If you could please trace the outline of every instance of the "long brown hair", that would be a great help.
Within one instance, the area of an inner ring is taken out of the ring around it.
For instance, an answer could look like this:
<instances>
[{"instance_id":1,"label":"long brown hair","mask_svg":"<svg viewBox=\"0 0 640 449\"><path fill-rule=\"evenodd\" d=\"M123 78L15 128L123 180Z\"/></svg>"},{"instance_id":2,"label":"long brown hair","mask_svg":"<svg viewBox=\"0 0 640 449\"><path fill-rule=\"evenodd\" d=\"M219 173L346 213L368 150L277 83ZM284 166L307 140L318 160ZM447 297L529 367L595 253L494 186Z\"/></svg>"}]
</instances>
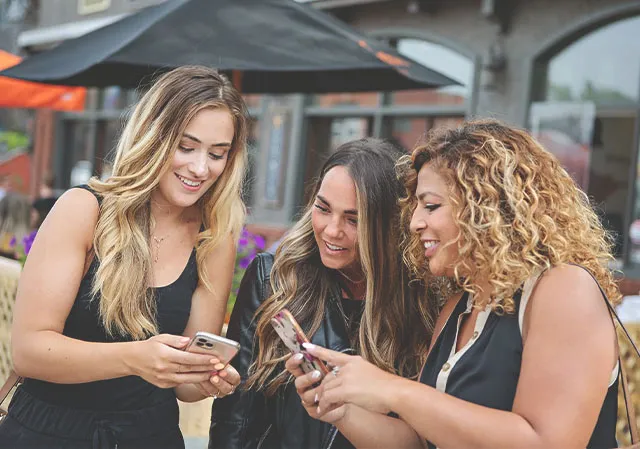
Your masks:
<instances>
[{"instance_id":1,"label":"long brown hair","mask_svg":"<svg viewBox=\"0 0 640 449\"><path fill-rule=\"evenodd\" d=\"M94 239L95 254L100 263L93 284L94 298L99 292L101 318L108 332L142 339L157 333L155 298L153 290L148 288L151 270L150 233L150 197L160 178L169 168L171 159L188 124L199 111L208 108L223 108L229 111L234 121L235 133L225 169L216 182L199 201L205 230L198 236L197 253L199 277L211 289L204 262L208 254L225 238L238 235L244 222L245 208L241 198L241 190L246 166L247 109L241 96L226 78L212 69L198 66L185 66L166 73L144 95L135 108L118 143L112 176L103 182L94 178L89 183L103 198Z\"/></svg>"},{"instance_id":2,"label":"long brown hair","mask_svg":"<svg viewBox=\"0 0 640 449\"><path fill-rule=\"evenodd\" d=\"M465 123L459 128L437 130L404 161L405 171L404 179L407 195L403 200L402 217L407 224L416 206L417 174L425 163L431 164L446 181L450 189L450 198L455 220L460 230L457 239L449 244L458 245L460 257L454 265L455 284L471 293L478 293L477 279L488 278L493 289L491 297L475 306L483 308L490 302L497 312L513 313L515 309L513 295L530 276L537 272L565 263L577 264L585 267L594 275L612 302L617 303L621 296L608 265L613 259L611 252L613 240L603 228L587 197L562 167L558 160L525 131L508 126L495 120L479 120ZM428 275L428 267L418 235L405 236L405 257L418 276Z\"/></svg>"},{"instance_id":3,"label":"long brown hair","mask_svg":"<svg viewBox=\"0 0 640 449\"><path fill-rule=\"evenodd\" d=\"M409 272L398 249L400 236L398 199L402 191L402 186L396 176L394 167L401 153L389 142L368 138L345 143L327 159L315 185L314 193L304 213L283 241L276 254L271 274L272 293L256 312L258 356L251 367L246 387L265 390L266 395L272 395L289 377L281 364L288 352L270 325L270 318L285 307L298 319L306 334L311 337L319 328L329 304L337 296L337 273L322 264L311 224L311 212L316 195L327 172L340 165L348 170L356 186L358 217L357 229L359 258L366 278L365 307L356 345L363 357L385 370L415 377L421 365L432 330L433 313L427 312L426 290L421 285L410 285Z\"/></svg>"}]
</instances>

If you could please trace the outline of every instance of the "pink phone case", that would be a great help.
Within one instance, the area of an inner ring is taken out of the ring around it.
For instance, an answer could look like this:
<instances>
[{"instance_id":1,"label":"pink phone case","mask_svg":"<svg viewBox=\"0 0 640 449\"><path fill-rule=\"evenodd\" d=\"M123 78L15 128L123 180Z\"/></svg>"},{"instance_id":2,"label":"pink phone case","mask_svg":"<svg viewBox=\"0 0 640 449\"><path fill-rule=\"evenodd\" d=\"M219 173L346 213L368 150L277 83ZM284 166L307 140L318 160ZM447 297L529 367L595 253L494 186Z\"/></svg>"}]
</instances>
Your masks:
<instances>
[{"instance_id":1,"label":"pink phone case","mask_svg":"<svg viewBox=\"0 0 640 449\"><path fill-rule=\"evenodd\" d=\"M302 353L304 357L301 367L304 373L308 373L317 370L321 372L323 376L328 374L329 370L323 362L310 354L305 349L301 344L309 341L295 319L288 310L284 309L271 319L271 323L277 333L284 343L286 347L295 354Z\"/></svg>"}]
</instances>

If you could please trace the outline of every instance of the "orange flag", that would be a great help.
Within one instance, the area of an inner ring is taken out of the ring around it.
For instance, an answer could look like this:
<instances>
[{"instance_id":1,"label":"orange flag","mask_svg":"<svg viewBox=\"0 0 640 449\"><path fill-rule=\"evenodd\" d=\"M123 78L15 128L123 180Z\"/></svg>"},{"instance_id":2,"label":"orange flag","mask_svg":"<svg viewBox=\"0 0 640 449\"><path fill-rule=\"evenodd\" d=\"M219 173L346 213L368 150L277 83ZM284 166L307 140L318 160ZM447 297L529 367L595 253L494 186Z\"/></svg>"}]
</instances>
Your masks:
<instances>
[{"instance_id":1,"label":"orange flag","mask_svg":"<svg viewBox=\"0 0 640 449\"><path fill-rule=\"evenodd\" d=\"M59 110L76 111L83 110L86 96L86 88L82 87L73 87L44 84L31 82L0 76L0 107L11 108L45 108ZM19 63L21 58L10 53L0 50L0 70L6 69Z\"/></svg>"}]
</instances>

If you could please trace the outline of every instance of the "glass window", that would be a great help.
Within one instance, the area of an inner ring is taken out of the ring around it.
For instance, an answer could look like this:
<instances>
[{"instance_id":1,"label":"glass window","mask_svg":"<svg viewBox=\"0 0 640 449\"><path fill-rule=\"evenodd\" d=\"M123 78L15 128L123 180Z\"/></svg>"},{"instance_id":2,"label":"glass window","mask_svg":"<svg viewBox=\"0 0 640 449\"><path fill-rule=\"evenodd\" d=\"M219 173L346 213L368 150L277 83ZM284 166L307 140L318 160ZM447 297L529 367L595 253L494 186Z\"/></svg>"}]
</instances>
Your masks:
<instances>
[{"instance_id":1,"label":"glass window","mask_svg":"<svg viewBox=\"0 0 640 449\"><path fill-rule=\"evenodd\" d=\"M433 126L433 118L427 117L391 117L384 120L383 136L390 139L402 147L405 151L410 152L423 137L428 130Z\"/></svg>"},{"instance_id":2,"label":"glass window","mask_svg":"<svg viewBox=\"0 0 640 449\"><path fill-rule=\"evenodd\" d=\"M438 89L423 89L393 92L391 96L391 103L398 105L419 105L423 104L438 105L464 104L469 95L473 77L473 64L470 59L459 53L441 45L421 40L407 38L403 38L396 41L398 52L459 82L462 85L445 87Z\"/></svg>"},{"instance_id":3,"label":"glass window","mask_svg":"<svg viewBox=\"0 0 640 449\"><path fill-rule=\"evenodd\" d=\"M248 108L256 108L260 106L262 95L258 94L245 94L244 93L243 98Z\"/></svg>"},{"instance_id":4,"label":"glass window","mask_svg":"<svg viewBox=\"0 0 640 449\"><path fill-rule=\"evenodd\" d=\"M258 145L260 124L259 120L255 118L251 118L249 124L249 132L247 145L248 157L247 175L245 178L243 189L243 199L250 213L253 203L255 195L254 188L254 184L256 176L256 167L259 149Z\"/></svg>"},{"instance_id":5,"label":"glass window","mask_svg":"<svg viewBox=\"0 0 640 449\"><path fill-rule=\"evenodd\" d=\"M635 117L615 117L596 117L591 146L587 192L601 217L604 226L611 232L615 239L614 254L618 257L622 256L624 228L624 224L629 196L630 175L629 171L632 161L634 143Z\"/></svg>"},{"instance_id":6,"label":"glass window","mask_svg":"<svg viewBox=\"0 0 640 449\"><path fill-rule=\"evenodd\" d=\"M637 101L640 82L640 17L634 17L608 25L583 37L553 57L549 62L545 99L553 101L579 101L584 100L593 101L598 104L621 105L629 105Z\"/></svg>"},{"instance_id":7,"label":"glass window","mask_svg":"<svg viewBox=\"0 0 640 449\"><path fill-rule=\"evenodd\" d=\"M411 152L416 146L422 142L427 132L435 127L457 127L464 121L464 117L460 116L454 117L392 117L385 119L383 131L384 137L389 138L399 145L403 147L407 152Z\"/></svg>"},{"instance_id":8,"label":"glass window","mask_svg":"<svg viewBox=\"0 0 640 449\"><path fill-rule=\"evenodd\" d=\"M307 184L314 180L326 157L340 145L348 141L369 136L371 136L373 119L370 117L315 117L309 119L309 123L306 148L307 149L304 179ZM306 204L310 194L308 184L305 189L303 204Z\"/></svg>"},{"instance_id":9,"label":"glass window","mask_svg":"<svg viewBox=\"0 0 640 449\"><path fill-rule=\"evenodd\" d=\"M88 178L93 172L94 165L93 154L94 156L95 132L96 122L83 120L65 120L64 129L65 142L63 156L63 170L61 182L63 188L67 188L71 186L86 182Z\"/></svg>"}]
</instances>

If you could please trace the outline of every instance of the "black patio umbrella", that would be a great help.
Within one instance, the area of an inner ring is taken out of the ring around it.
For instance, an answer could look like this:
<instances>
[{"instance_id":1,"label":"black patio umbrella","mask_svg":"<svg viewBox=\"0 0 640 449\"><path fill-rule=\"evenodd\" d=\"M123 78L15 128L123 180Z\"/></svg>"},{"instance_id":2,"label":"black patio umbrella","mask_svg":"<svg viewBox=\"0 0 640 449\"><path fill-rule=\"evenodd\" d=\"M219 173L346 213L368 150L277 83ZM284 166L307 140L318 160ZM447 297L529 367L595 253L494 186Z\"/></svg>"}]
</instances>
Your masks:
<instances>
[{"instance_id":1,"label":"black patio umbrella","mask_svg":"<svg viewBox=\"0 0 640 449\"><path fill-rule=\"evenodd\" d=\"M102 87L114 85L133 88L150 81L155 75L181 65L198 64L214 67L228 74L241 74L241 90L245 93L347 92L422 88L458 84L449 78L402 56L389 46L364 36L333 17L310 6L287 0L169 0L158 5L146 8L111 24L80 37L66 41L53 49L30 57L0 75L32 81L57 84Z\"/></svg>"}]
</instances>

